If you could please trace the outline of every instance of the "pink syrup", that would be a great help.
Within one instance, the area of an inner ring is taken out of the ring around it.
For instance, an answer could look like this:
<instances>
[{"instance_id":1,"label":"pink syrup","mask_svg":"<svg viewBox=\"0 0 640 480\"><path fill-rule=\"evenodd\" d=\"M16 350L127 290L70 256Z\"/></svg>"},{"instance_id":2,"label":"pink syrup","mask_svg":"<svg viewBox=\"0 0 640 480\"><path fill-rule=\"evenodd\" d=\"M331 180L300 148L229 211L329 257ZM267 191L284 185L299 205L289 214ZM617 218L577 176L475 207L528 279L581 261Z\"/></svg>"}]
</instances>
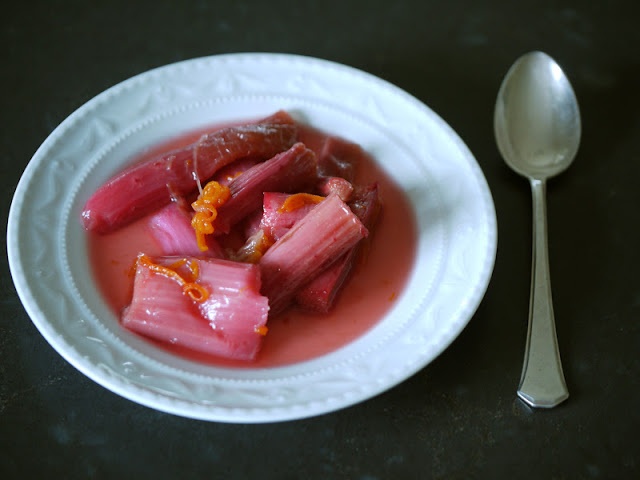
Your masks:
<instances>
[{"instance_id":1,"label":"pink syrup","mask_svg":"<svg viewBox=\"0 0 640 480\"><path fill-rule=\"evenodd\" d=\"M371 238L365 261L357 265L332 310L327 314L310 313L293 307L277 317L270 319L268 325L269 330L257 359L250 363L214 358L169 345L153 342L159 347L192 360L213 365L246 368L262 368L289 365L318 357L345 346L362 335L379 322L391 308L407 283L415 255L417 233L412 211L404 193L386 173L368 157L358 168L358 182L364 184L377 181L383 205L382 212ZM133 283L133 265L139 252L153 256L160 253L158 247L147 233L147 219L142 220L109 235L89 234L89 248L91 265L99 289L118 319L123 308L130 303ZM188 145L197 139L202 131L181 136L143 153L135 161L141 161L162 152ZM304 141L310 146L322 134L304 130Z\"/></svg>"}]
</instances>

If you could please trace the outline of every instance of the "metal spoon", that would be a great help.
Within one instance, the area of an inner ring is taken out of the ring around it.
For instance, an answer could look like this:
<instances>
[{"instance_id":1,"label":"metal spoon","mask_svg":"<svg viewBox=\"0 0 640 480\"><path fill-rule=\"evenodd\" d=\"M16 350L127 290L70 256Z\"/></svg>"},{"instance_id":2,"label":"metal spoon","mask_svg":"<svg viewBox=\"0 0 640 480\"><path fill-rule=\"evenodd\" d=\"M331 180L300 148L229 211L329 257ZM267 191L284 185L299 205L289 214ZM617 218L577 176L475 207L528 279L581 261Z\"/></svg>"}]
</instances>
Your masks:
<instances>
[{"instance_id":1,"label":"metal spoon","mask_svg":"<svg viewBox=\"0 0 640 480\"><path fill-rule=\"evenodd\" d=\"M563 402L569 395L563 373L556 334L550 282L547 237L546 204L546 180L564 171L572 162L578 149L581 135L581 122L577 100L571 85L559 66L551 57L541 52L531 52L519 58L509 70L499 90L494 114L494 129L498 147L507 164L514 170L530 180L533 200L533 233L532 272L528 329L524 363L517 395L532 407L551 408Z\"/></svg>"}]
</instances>

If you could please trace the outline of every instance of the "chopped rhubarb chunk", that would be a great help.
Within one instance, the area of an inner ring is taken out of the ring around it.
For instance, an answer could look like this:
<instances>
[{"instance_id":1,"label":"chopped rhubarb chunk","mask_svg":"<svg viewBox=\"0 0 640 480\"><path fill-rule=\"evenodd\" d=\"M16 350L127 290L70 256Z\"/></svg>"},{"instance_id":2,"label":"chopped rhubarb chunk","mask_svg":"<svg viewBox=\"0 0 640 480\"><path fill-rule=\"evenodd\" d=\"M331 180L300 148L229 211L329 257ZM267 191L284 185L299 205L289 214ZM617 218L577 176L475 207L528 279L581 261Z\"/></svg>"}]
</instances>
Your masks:
<instances>
[{"instance_id":1,"label":"chopped rhubarb chunk","mask_svg":"<svg viewBox=\"0 0 640 480\"><path fill-rule=\"evenodd\" d=\"M342 255L339 259L318 275L313 280L298 291L295 298L297 304L304 309L321 313L328 313L333 306L340 292L346 283L354 267L358 249L357 246L346 253Z\"/></svg>"},{"instance_id":2,"label":"chopped rhubarb chunk","mask_svg":"<svg viewBox=\"0 0 640 480\"><path fill-rule=\"evenodd\" d=\"M108 233L144 216L169 203L174 196L186 195L196 190L197 186L195 179L206 180L221 168L239 159L246 157L267 159L288 148L295 142L298 127L289 123L257 123L222 129L202 136L199 141L185 148L165 154L127 169L101 186L85 204L82 214L83 225L86 229L100 233ZM285 118L277 117L279 122Z\"/></svg>"},{"instance_id":3,"label":"chopped rhubarb chunk","mask_svg":"<svg viewBox=\"0 0 640 480\"><path fill-rule=\"evenodd\" d=\"M206 240L208 248L205 252L199 248L195 233L191 223L192 218L188 211L176 203L172 203L153 214L149 219L149 232L161 249L162 254L168 256L175 255L198 256L218 258L224 258L225 256L222 248L213 237L207 235Z\"/></svg>"},{"instance_id":4,"label":"chopped rhubarb chunk","mask_svg":"<svg viewBox=\"0 0 640 480\"><path fill-rule=\"evenodd\" d=\"M322 272L296 294L296 302L304 308L322 313L326 313L330 310L353 269L361 252L362 242L360 242L337 261ZM358 216L369 232L373 230L381 207L377 184L373 184L369 186L357 188L353 200L349 205L352 211Z\"/></svg>"},{"instance_id":5,"label":"chopped rhubarb chunk","mask_svg":"<svg viewBox=\"0 0 640 480\"><path fill-rule=\"evenodd\" d=\"M258 159L247 157L235 161L216 172L212 179L223 185L229 185L229 183L247 170L260 162Z\"/></svg>"},{"instance_id":6,"label":"chopped rhubarb chunk","mask_svg":"<svg viewBox=\"0 0 640 480\"><path fill-rule=\"evenodd\" d=\"M278 192L265 192L263 202L263 214L260 226L264 231L267 236L275 241L281 237L299 220L315 207L316 203L311 202L301 205L295 209L281 209L290 195Z\"/></svg>"},{"instance_id":7,"label":"chopped rhubarb chunk","mask_svg":"<svg viewBox=\"0 0 640 480\"><path fill-rule=\"evenodd\" d=\"M331 177L341 177L351 182L355 179L355 173L358 165L366 154L359 145L335 136L328 136L325 140L318 154L318 166L320 175Z\"/></svg>"},{"instance_id":8,"label":"chopped rhubarb chunk","mask_svg":"<svg viewBox=\"0 0 640 480\"><path fill-rule=\"evenodd\" d=\"M157 272L162 270L151 268L155 264L163 266L176 264L176 257L153 258L154 264L139 261L137 265L132 303L123 312L122 322L125 327L137 333L161 342L180 345L188 349L230 359L254 360L259 350L265 334L269 308L267 298L260 294L260 272L257 266L216 259L198 260L191 258L187 262L197 262L197 284L205 289L207 293L205 301L196 301L184 293L182 285L170 276Z\"/></svg>"},{"instance_id":9,"label":"chopped rhubarb chunk","mask_svg":"<svg viewBox=\"0 0 640 480\"><path fill-rule=\"evenodd\" d=\"M239 249L234 258L235 260L253 263L257 263L265 252L299 220L305 216L315 205L324 199L324 197L303 193L291 194L276 192L266 192L263 196L263 210L257 220L257 226L255 217L250 217L250 226L246 229L247 239L244 245Z\"/></svg>"},{"instance_id":10,"label":"chopped rhubarb chunk","mask_svg":"<svg viewBox=\"0 0 640 480\"><path fill-rule=\"evenodd\" d=\"M273 114L262 119L255 123L278 124L285 124L292 125L296 123L294 119L287 111L283 110L279 110Z\"/></svg>"},{"instance_id":11,"label":"chopped rhubarb chunk","mask_svg":"<svg viewBox=\"0 0 640 480\"><path fill-rule=\"evenodd\" d=\"M366 186L359 186L355 188L353 197L349 204L350 208L367 227L368 229L372 229L376 222L382 206L382 202L380 198L379 188L377 182L371 184Z\"/></svg>"},{"instance_id":12,"label":"chopped rhubarb chunk","mask_svg":"<svg viewBox=\"0 0 640 480\"><path fill-rule=\"evenodd\" d=\"M323 177L317 186L320 195L327 196L332 193L336 193L345 202L349 202L353 193L354 188L351 182L341 177Z\"/></svg>"},{"instance_id":13,"label":"chopped rhubarb chunk","mask_svg":"<svg viewBox=\"0 0 640 480\"><path fill-rule=\"evenodd\" d=\"M268 297L272 314L277 314L288 306L300 288L348 251L369 233L359 219L337 195L332 194L313 208L310 212L299 221L266 252L259 262L263 284L262 293Z\"/></svg>"},{"instance_id":14,"label":"chopped rhubarb chunk","mask_svg":"<svg viewBox=\"0 0 640 480\"><path fill-rule=\"evenodd\" d=\"M313 185L317 182L317 163L315 154L302 143L297 143L289 149L262 163L257 164L230 182L231 198L219 209L215 224L216 233L228 233L233 226L261 207L263 200L263 193L268 191L291 192L300 191Z\"/></svg>"}]
</instances>

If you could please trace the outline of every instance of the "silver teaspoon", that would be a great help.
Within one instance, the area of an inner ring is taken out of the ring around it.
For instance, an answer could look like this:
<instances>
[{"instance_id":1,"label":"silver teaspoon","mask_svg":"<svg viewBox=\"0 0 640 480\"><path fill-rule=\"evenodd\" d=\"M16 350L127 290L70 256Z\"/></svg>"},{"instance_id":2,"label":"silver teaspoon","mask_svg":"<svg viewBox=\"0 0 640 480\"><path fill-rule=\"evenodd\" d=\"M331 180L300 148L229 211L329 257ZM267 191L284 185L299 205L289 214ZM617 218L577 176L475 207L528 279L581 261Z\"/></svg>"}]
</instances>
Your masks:
<instances>
[{"instance_id":1,"label":"silver teaspoon","mask_svg":"<svg viewBox=\"0 0 640 480\"><path fill-rule=\"evenodd\" d=\"M567 78L557 63L547 54L540 52L531 52L518 59L506 74L497 97L494 118L494 129L498 147L507 164L515 171L529 179L532 191L533 223L532 271L528 328L524 363L517 395L532 407L552 408L563 402L569 395L563 373L556 334L550 280L547 237L546 202L546 180L562 172L572 163L579 146L581 134L581 123L577 99Z\"/></svg>"}]
</instances>

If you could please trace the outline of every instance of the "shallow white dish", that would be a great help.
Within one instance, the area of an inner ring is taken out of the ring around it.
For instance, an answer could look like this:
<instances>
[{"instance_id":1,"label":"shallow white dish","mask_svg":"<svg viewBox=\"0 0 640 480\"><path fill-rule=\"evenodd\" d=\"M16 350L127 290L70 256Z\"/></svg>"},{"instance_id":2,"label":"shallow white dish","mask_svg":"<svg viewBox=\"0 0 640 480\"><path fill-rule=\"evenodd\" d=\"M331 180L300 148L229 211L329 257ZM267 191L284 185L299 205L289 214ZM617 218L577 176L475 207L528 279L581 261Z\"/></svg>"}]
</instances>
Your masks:
<instances>
[{"instance_id":1,"label":"shallow white dish","mask_svg":"<svg viewBox=\"0 0 640 480\"><path fill-rule=\"evenodd\" d=\"M206 420L250 423L288 420L326 413L363 401L398 384L431 362L456 338L472 317L483 296L492 274L497 242L495 211L488 186L475 159L454 131L424 104L395 86L356 69L318 59L280 54L234 54L201 58L166 66L138 75L105 91L74 112L47 138L28 165L17 188L9 215L7 243L10 267L18 293L30 317L47 341L69 362L93 380L116 393L141 404L178 415ZM388 315L366 334L337 351L309 361L283 367L239 370L198 364L163 352L123 331L103 303L91 279L86 240L78 220L79 211L90 192L121 168L133 153L183 132L205 125L270 114L286 108L314 126L358 142L388 171L407 193L415 212L419 236L415 265L406 288Z\"/></svg>"}]
</instances>

